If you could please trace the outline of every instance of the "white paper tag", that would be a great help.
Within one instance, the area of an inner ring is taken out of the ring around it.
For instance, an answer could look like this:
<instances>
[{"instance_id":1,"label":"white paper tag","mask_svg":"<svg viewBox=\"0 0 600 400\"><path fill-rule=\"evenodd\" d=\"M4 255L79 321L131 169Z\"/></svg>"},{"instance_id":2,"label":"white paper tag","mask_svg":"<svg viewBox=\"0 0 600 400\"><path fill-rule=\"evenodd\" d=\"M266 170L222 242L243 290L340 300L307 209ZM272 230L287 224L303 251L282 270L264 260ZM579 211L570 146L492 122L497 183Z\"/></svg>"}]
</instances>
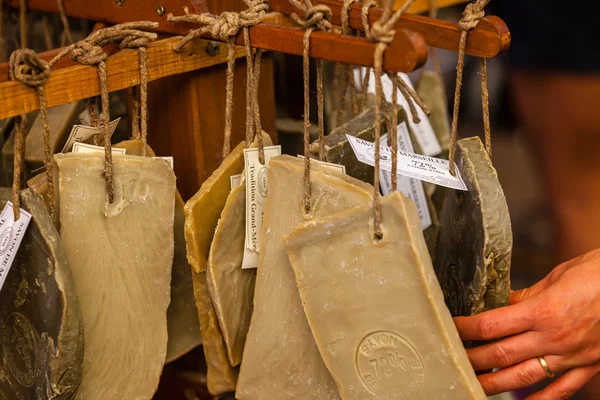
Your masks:
<instances>
[{"instance_id":1,"label":"white paper tag","mask_svg":"<svg viewBox=\"0 0 600 400\"><path fill-rule=\"evenodd\" d=\"M457 167L455 168L457 177L450 175L449 166L449 161L447 160L416 154L410 152L398 151L398 161L397 172L398 174L433 183L442 186L464 191L468 190L463 180ZM346 135L358 160L368 165L374 166L375 144L349 135ZM391 149L382 143L380 143L380 168L391 172Z\"/></svg>"},{"instance_id":2,"label":"white paper tag","mask_svg":"<svg viewBox=\"0 0 600 400\"><path fill-rule=\"evenodd\" d=\"M242 269L256 268L258 261L258 255L260 247L260 239L262 228L265 201L268 193L267 168L269 161L275 157L281 155L281 146L264 146L265 166L259 162L259 152L258 148L249 148L244 150L246 190L246 217L245 250L242 265Z\"/></svg>"},{"instance_id":3,"label":"white paper tag","mask_svg":"<svg viewBox=\"0 0 600 400\"><path fill-rule=\"evenodd\" d=\"M75 142L72 147L72 153L105 153L104 147L87 144L85 143ZM126 154L126 149L122 148L114 148L113 146L112 151L113 154L118 154L122 155Z\"/></svg>"},{"instance_id":4,"label":"white paper tag","mask_svg":"<svg viewBox=\"0 0 600 400\"><path fill-rule=\"evenodd\" d=\"M235 188L240 186L242 182L242 175L244 174L238 174L230 176L230 184L231 190Z\"/></svg>"},{"instance_id":5,"label":"white paper tag","mask_svg":"<svg viewBox=\"0 0 600 400\"><path fill-rule=\"evenodd\" d=\"M174 158L171 156L163 156L159 157L155 157L165 160L170 165L171 169L174 169Z\"/></svg>"},{"instance_id":6,"label":"white paper tag","mask_svg":"<svg viewBox=\"0 0 600 400\"><path fill-rule=\"evenodd\" d=\"M415 203L422 225L422 230L427 229L432 223L431 215L429 209L422 182L419 180L405 176L398 175L397 185L399 191ZM402 151L415 152L406 123L404 122L397 127L398 149ZM391 172L380 169L380 186L384 195L389 195L392 191L391 176ZM382 143L387 143L387 134L381 137Z\"/></svg>"},{"instance_id":7,"label":"white paper tag","mask_svg":"<svg viewBox=\"0 0 600 400\"><path fill-rule=\"evenodd\" d=\"M13 204L9 200L0 214L0 292L2 288L23 238L27 228L31 219L31 214L20 208L20 217L18 221L14 221Z\"/></svg>"},{"instance_id":8,"label":"white paper tag","mask_svg":"<svg viewBox=\"0 0 600 400\"><path fill-rule=\"evenodd\" d=\"M417 105L415 105L420 122L417 125L413 120L408 101L398 89L398 105L402 106L407 111L408 121L410 127L414 133L417 141L424 154L428 156L434 156L439 154L443 151L433 129L426 113ZM382 75L382 85L385 97L388 102L392 102L393 84L387 75ZM371 72L367 90L371 93L375 93L375 74ZM414 90L414 87L407 74L399 73L400 77ZM362 67L365 71L361 71L361 75L365 75L366 68Z\"/></svg>"},{"instance_id":9,"label":"white paper tag","mask_svg":"<svg viewBox=\"0 0 600 400\"><path fill-rule=\"evenodd\" d=\"M346 174L346 167L343 165L332 163L327 162L311 158L311 163L315 163L320 165L326 168L340 172L344 174ZM304 159L304 155L297 155L298 158L303 159Z\"/></svg>"},{"instance_id":10,"label":"white paper tag","mask_svg":"<svg viewBox=\"0 0 600 400\"><path fill-rule=\"evenodd\" d=\"M62 153L69 152L72 148L75 142L84 142L86 141L96 134L103 134L103 129L99 127L88 126L84 125L74 125L70 134L62 150ZM121 118L118 118L110 123L111 135L113 134Z\"/></svg>"}]
</instances>

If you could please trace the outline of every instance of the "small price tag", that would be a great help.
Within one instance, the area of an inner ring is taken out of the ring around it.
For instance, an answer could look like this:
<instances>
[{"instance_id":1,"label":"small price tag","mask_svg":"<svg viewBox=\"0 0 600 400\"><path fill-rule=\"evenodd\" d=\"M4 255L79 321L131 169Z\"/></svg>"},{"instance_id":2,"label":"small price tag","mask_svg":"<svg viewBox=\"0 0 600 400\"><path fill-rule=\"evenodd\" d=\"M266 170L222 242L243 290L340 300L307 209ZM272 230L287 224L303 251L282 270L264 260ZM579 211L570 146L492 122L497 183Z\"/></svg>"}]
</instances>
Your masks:
<instances>
[{"instance_id":1,"label":"small price tag","mask_svg":"<svg viewBox=\"0 0 600 400\"><path fill-rule=\"evenodd\" d=\"M420 122L416 124L413 120L408 101L398 89L398 105L403 107L408 112L408 122L424 155L433 156L440 154L442 150L441 146L433 129L426 113L417 105L415 105ZM393 84L386 74L382 78L382 85L385 98L388 102L392 102ZM369 93L375 93L375 78L374 73L370 73L368 88ZM401 73L400 76L414 91L414 87L407 74ZM364 76L367 69L363 67L360 72L359 76ZM355 71L355 80L357 74Z\"/></svg>"},{"instance_id":2,"label":"small price tag","mask_svg":"<svg viewBox=\"0 0 600 400\"><path fill-rule=\"evenodd\" d=\"M397 174L403 175L449 188L466 191L468 190L460 174L460 171L456 168L456 177L451 175L449 169L449 161L441 159L398 150L398 159ZM374 166L375 144L349 135L346 135L358 160L368 165ZM391 149L380 142L380 167L385 170L391 172Z\"/></svg>"},{"instance_id":3,"label":"small price tag","mask_svg":"<svg viewBox=\"0 0 600 400\"><path fill-rule=\"evenodd\" d=\"M343 165L332 163L326 162L311 158L311 163L315 163L332 170L346 174L346 167ZM298 158L303 159L304 159L304 155L297 155Z\"/></svg>"},{"instance_id":4,"label":"small price tag","mask_svg":"<svg viewBox=\"0 0 600 400\"><path fill-rule=\"evenodd\" d=\"M104 153L104 147L92 145L84 143L79 142L75 142L72 147L72 153ZM122 155L126 154L126 149L122 148L112 148L112 154L118 154Z\"/></svg>"},{"instance_id":5,"label":"small price tag","mask_svg":"<svg viewBox=\"0 0 600 400\"><path fill-rule=\"evenodd\" d=\"M0 214L0 291L1 291L17 252L20 246L25 233L31 219L31 214L20 208L20 219L14 222L13 204L9 200Z\"/></svg>"},{"instance_id":6,"label":"small price tag","mask_svg":"<svg viewBox=\"0 0 600 400\"><path fill-rule=\"evenodd\" d=\"M281 146L264 146L265 164L261 164L259 160L259 150L255 148L244 149L246 190L246 217L245 250L242 265L242 269L256 268L258 263L258 256L259 252L265 201L268 193L267 171L267 167L270 160L275 157L281 155Z\"/></svg>"},{"instance_id":7,"label":"small price tag","mask_svg":"<svg viewBox=\"0 0 600 400\"><path fill-rule=\"evenodd\" d=\"M76 142L85 142L95 135L98 134L103 134L103 129L99 127L88 126L84 125L74 125L70 134L62 150L62 153L70 152L73 146ZM118 118L110 123L111 135L113 134L121 118Z\"/></svg>"},{"instance_id":8,"label":"small price tag","mask_svg":"<svg viewBox=\"0 0 600 400\"><path fill-rule=\"evenodd\" d=\"M242 174L238 174L230 176L230 183L231 189L233 189L240 186L242 182Z\"/></svg>"},{"instance_id":9,"label":"small price tag","mask_svg":"<svg viewBox=\"0 0 600 400\"><path fill-rule=\"evenodd\" d=\"M416 179L405 176L399 175L397 183L398 185L398 190L415 203L421 222L423 230L427 229L432 223L431 215L429 209L422 182ZM403 123L397 126L398 149L403 151L414 152L414 149L406 123ZM387 195L392 192L391 177L391 172L380 169L380 184L383 194ZM387 143L387 134L381 137L382 143Z\"/></svg>"}]
</instances>

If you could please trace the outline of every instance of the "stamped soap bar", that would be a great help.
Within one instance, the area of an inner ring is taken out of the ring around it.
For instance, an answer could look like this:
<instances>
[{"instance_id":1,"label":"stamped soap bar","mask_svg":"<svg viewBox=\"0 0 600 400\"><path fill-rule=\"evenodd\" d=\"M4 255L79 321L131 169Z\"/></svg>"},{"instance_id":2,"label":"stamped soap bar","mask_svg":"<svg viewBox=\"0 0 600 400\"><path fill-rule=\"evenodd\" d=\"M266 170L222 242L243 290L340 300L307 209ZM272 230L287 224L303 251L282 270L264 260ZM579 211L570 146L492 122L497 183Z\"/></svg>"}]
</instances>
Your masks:
<instances>
[{"instance_id":1,"label":"stamped soap bar","mask_svg":"<svg viewBox=\"0 0 600 400\"><path fill-rule=\"evenodd\" d=\"M457 400L485 400L485 395L476 377L442 296L421 231L421 224L414 204L397 191L381 200L383 239L373 238L372 205L368 204L302 224L286 238L287 250L309 325L324 361L332 375L344 400L430 400L434 399Z\"/></svg>"}]
</instances>

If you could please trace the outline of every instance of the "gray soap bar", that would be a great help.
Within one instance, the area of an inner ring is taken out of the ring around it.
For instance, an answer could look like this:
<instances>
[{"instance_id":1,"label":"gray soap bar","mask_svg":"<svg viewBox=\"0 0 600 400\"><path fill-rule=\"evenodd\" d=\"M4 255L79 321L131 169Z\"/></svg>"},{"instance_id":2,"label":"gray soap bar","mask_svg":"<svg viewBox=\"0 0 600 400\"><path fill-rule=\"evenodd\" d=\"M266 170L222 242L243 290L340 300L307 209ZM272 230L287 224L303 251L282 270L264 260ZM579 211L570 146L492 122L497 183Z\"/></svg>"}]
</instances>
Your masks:
<instances>
[{"instance_id":1,"label":"gray soap bar","mask_svg":"<svg viewBox=\"0 0 600 400\"><path fill-rule=\"evenodd\" d=\"M457 165L469 191L447 190L443 212L440 221L441 226L434 264L448 306L454 316L466 316L503 306L508 304L510 289L510 270L512 246L512 236L510 218L505 197L496 172L479 137L458 140L457 147Z\"/></svg>"}]
</instances>

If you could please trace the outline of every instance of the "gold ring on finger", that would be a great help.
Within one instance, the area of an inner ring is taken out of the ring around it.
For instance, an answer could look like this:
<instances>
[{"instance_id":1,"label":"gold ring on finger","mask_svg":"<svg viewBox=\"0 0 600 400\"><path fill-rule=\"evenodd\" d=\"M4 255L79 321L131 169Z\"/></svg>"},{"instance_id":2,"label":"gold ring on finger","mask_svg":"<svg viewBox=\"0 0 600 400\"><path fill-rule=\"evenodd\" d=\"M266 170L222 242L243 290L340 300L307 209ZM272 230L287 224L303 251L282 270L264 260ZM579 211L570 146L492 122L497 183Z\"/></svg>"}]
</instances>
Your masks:
<instances>
[{"instance_id":1,"label":"gold ring on finger","mask_svg":"<svg viewBox=\"0 0 600 400\"><path fill-rule=\"evenodd\" d=\"M541 366L545 373L548 378L553 378L556 374L552 371L548 365L548 364L543 356L542 356L537 357L537 358Z\"/></svg>"}]
</instances>

